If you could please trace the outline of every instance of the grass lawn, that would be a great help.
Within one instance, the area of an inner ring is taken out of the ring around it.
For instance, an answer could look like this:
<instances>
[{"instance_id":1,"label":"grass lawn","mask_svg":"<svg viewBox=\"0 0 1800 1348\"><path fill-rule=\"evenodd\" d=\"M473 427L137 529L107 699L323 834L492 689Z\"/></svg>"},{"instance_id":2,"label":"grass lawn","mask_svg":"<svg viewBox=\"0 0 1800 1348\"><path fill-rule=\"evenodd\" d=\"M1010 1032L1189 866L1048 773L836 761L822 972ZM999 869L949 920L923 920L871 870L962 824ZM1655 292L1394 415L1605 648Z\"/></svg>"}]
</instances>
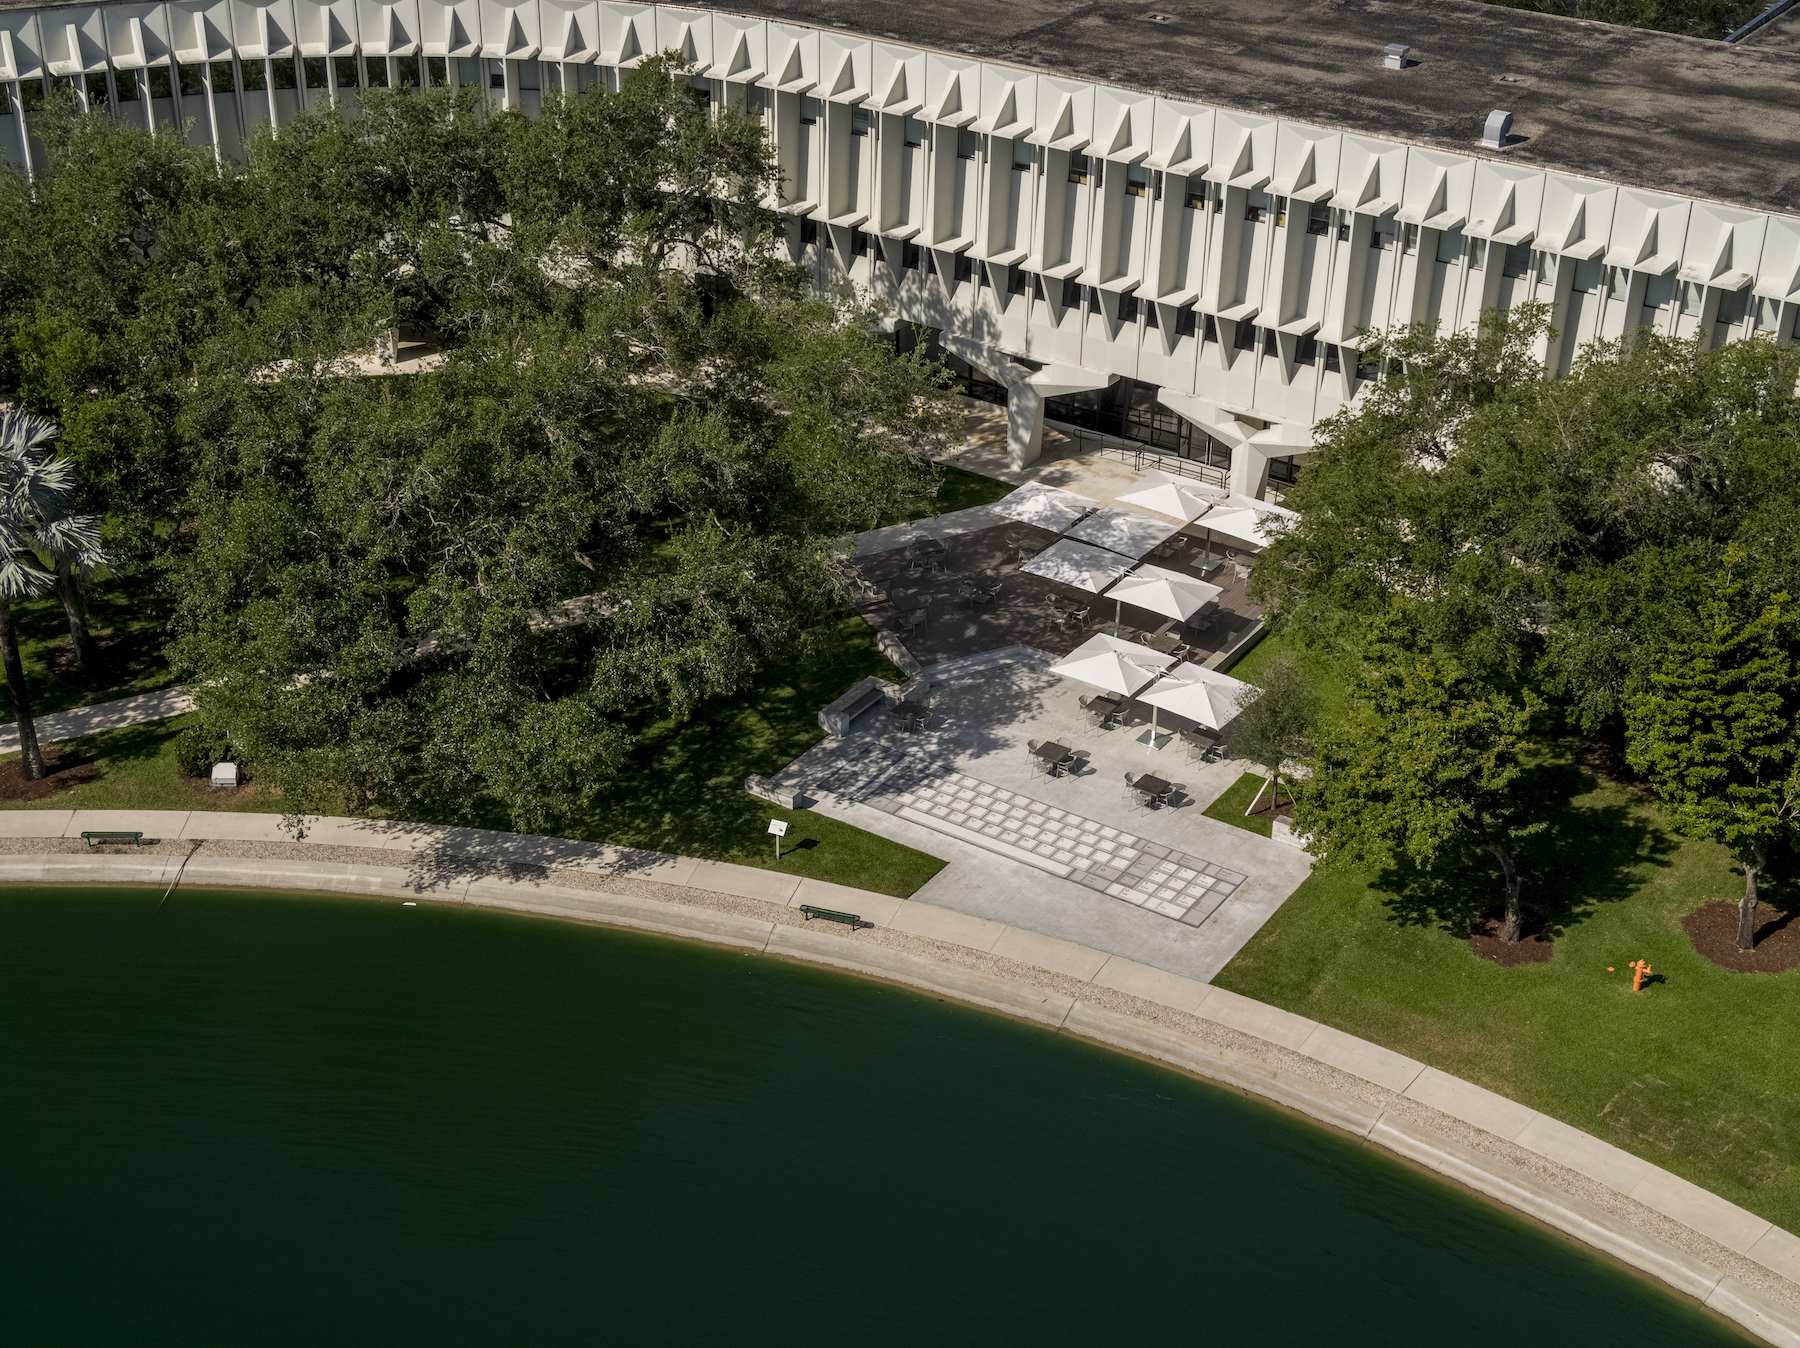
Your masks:
<instances>
[{"instance_id":1,"label":"grass lawn","mask_svg":"<svg viewBox=\"0 0 1800 1348\"><path fill-rule=\"evenodd\" d=\"M989 504L1002 498L1016 489L1013 484L979 474L951 465L940 465L943 475L934 513L943 514L976 506Z\"/></svg>"},{"instance_id":2,"label":"grass lawn","mask_svg":"<svg viewBox=\"0 0 1800 1348\"><path fill-rule=\"evenodd\" d=\"M168 615L167 604L152 576L146 575L123 581L109 578L95 585L86 596L90 631L104 643L110 635L116 641L108 664L95 676L81 681L53 676L48 662L52 648L68 643L67 619L58 597L50 595L15 603L12 610L34 716L150 691L173 682L162 649ZM4 682L0 680L0 723L16 720L16 714Z\"/></svg>"},{"instance_id":3,"label":"grass lawn","mask_svg":"<svg viewBox=\"0 0 1800 1348\"><path fill-rule=\"evenodd\" d=\"M876 648L873 630L858 617L840 623L823 649L806 659L772 670L748 693L710 706L690 722L648 724L626 771L591 813L563 832L568 836L728 861L905 897L929 880L945 862L812 811L787 811L743 791L746 776L772 774L824 737L816 712L866 674L902 679ZM280 811L279 800L248 788L232 797L178 775L173 750L175 735L190 717L110 731L65 745L99 759L102 778L14 808L221 809ZM791 823L779 864L766 828L772 817ZM491 827L507 827L503 819L488 819Z\"/></svg>"},{"instance_id":4,"label":"grass lawn","mask_svg":"<svg viewBox=\"0 0 1800 1348\"><path fill-rule=\"evenodd\" d=\"M1246 817L1246 812L1259 790L1266 784L1267 778L1261 773L1245 772L1237 782L1203 811L1205 816L1267 838L1271 836L1272 828L1269 820Z\"/></svg>"},{"instance_id":5,"label":"grass lawn","mask_svg":"<svg viewBox=\"0 0 1800 1348\"><path fill-rule=\"evenodd\" d=\"M1794 1039L1800 1028L1800 970L1777 975L1726 972L1695 953L1680 920L1707 900L1739 897L1743 879L1720 846L1686 840L1668 828L1659 805L1555 757L1534 768L1530 789L1557 795L1560 824L1529 856L1524 902L1551 917L1561 931L1550 963L1503 968L1474 956L1463 938L1467 915L1500 898L1497 868L1470 863L1432 875L1400 867L1382 874L1324 874L1309 878L1215 980L1218 984L1369 1039L1525 1103L1669 1169L1792 1231L1800 1228L1800 1074L1793 1069ZM1634 996L1625 965L1646 957L1661 980ZM1765 886L1764 898L1776 904L1800 902L1800 882L1785 876Z\"/></svg>"}]
</instances>

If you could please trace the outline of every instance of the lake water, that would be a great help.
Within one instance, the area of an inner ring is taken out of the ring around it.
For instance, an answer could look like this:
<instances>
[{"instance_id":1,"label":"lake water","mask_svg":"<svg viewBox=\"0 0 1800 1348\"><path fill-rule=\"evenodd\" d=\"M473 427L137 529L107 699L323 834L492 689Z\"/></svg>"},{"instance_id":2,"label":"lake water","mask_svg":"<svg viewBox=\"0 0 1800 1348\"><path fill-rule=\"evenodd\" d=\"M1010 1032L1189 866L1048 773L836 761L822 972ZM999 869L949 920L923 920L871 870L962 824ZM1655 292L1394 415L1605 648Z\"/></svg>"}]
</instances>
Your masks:
<instances>
[{"instance_id":1,"label":"lake water","mask_svg":"<svg viewBox=\"0 0 1800 1348\"><path fill-rule=\"evenodd\" d=\"M398 903L180 891L159 910L156 890L0 890L0 1284L8 1343L1018 1343L1365 1345L1743 1344L1724 1323L1585 1251L1337 1135L1158 1067L922 995L759 957L534 919Z\"/></svg>"}]
</instances>

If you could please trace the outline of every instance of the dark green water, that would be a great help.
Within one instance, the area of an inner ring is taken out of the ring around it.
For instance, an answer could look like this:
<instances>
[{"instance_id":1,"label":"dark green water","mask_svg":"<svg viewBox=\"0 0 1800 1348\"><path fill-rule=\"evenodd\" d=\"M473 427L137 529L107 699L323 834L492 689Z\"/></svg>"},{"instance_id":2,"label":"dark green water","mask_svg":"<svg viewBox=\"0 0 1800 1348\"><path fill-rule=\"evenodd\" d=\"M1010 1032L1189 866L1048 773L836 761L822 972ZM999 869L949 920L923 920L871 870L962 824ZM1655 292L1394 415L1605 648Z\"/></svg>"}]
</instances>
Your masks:
<instances>
[{"instance_id":1,"label":"dark green water","mask_svg":"<svg viewBox=\"0 0 1800 1348\"><path fill-rule=\"evenodd\" d=\"M1721 1322L1583 1251L1329 1132L1150 1065L931 998L757 957L524 918L398 904L182 892L157 912L155 891L0 890L0 1318L8 1344L745 1342L1474 1345L1741 1344Z\"/></svg>"}]
</instances>

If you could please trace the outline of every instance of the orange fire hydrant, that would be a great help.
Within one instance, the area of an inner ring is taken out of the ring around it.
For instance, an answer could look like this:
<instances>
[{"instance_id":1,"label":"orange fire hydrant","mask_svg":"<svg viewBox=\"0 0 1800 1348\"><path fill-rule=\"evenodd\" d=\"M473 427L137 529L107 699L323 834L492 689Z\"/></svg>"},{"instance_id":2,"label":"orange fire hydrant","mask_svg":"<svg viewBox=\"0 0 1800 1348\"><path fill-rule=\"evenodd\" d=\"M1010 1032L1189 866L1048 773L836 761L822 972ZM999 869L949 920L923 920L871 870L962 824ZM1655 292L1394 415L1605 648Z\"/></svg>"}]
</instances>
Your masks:
<instances>
[{"instance_id":1,"label":"orange fire hydrant","mask_svg":"<svg viewBox=\"0 0 1800 1348\"><path fill-rule=\"evenodd\" d=\"M1654 972L1647 960L1641 959L1626 966L1634 971L1632 988L1634 993L1641 992L1645 978Z\"/></svg>"}]
</instances>

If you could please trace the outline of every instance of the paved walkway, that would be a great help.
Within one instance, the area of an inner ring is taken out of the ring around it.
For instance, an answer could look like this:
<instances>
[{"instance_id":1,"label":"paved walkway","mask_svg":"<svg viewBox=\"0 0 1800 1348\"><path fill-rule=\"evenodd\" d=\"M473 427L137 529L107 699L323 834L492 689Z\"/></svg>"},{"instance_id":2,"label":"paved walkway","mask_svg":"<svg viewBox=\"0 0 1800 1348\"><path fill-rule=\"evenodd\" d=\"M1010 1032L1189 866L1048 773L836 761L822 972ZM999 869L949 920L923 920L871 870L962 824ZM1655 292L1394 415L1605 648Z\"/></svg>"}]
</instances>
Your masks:
<instances>
[{"instance_id":1,"label":"paved walkway","mask_svg":"<svg viewBox=\"0 0 1800 1348\"><path fill-rule=\"evenodd\" d=\"M722 864L615 849L609 879L651 878L699 892L683 903L630 891L577 889L542 881L492 878L445 864L448 855L498 860L568 855L566 840L329 817L308 821L307 841L418 852L398 867L193 852L0 856L0 876L12 883L171 883L277 887L445 900L638 928L821 963L919 987L1165 1062L1274 1101L1411 1160L1622 1259L1727 1316L1771 1344L1800 1345L1800 1238L1601 1139L1390 1050L1274 1007L1114 955L919 903ZM232 835L284 839L279 817L196 812L4 811L10 837L74 838L84 829L134 828L166 838L220 835L212 825L235 820ZM792 911L805 902L861 914L868 927L860 932L796 921ZM707 903L707 894L741 895L778 904L757 917Z\"/></svg>"},{"instance_id":2,"label":"paved walkway","mask_svg":"<svg viewBox=\"0 0 1800 1348\"><path fill-rule=\"evenodd\" d=\"M194 709L194 700L183 687L173 686L168 688L34 718L40 746L110 730L184 714ZM13 722L0 727L0 753L17 752L19 748L17 725Z\"/></svg>"}]
</instances>

